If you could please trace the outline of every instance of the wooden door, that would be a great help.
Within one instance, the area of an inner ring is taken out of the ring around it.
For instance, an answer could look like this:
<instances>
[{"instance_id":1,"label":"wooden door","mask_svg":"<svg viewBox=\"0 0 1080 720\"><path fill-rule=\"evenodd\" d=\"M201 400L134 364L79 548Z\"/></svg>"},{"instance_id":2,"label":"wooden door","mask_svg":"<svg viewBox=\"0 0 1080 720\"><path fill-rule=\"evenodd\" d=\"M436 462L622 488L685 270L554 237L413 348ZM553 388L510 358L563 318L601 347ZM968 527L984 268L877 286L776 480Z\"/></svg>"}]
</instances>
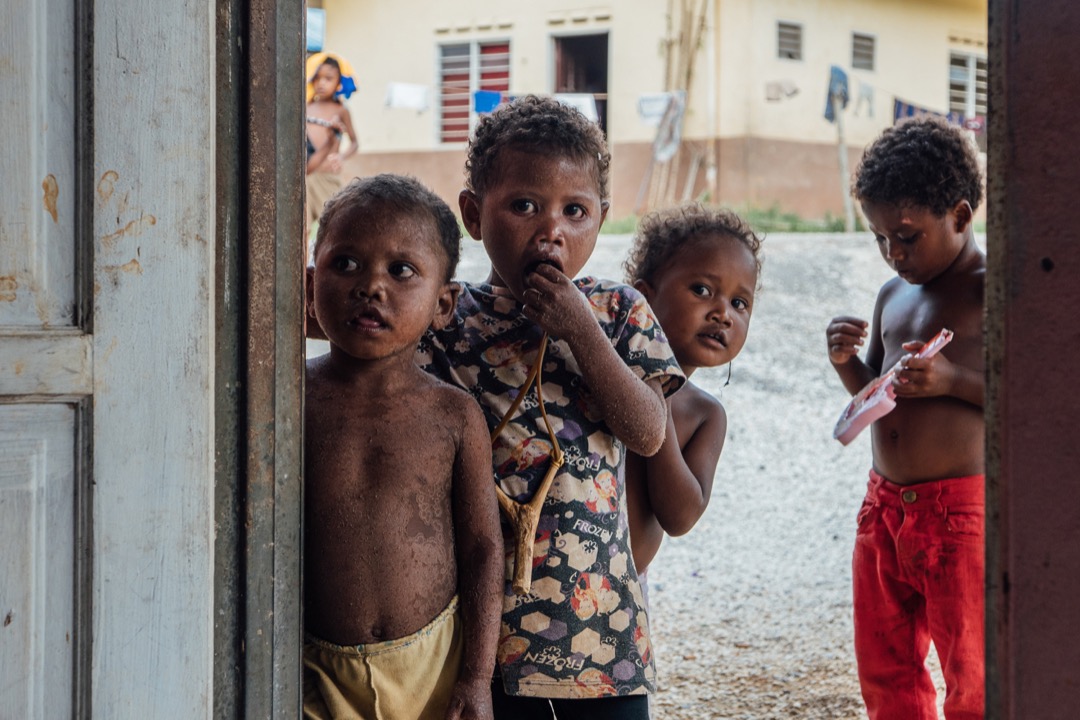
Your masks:
<instances>
[{"instance_id":1,"label":"wooden door","mask_svg":"<svg viewBox=\"0 0 1080 720\"><path fill-rule=\"evenodd\" d=\"M39 719L72 717L84 702L84 680L77 668L86 667L89 632L85 622L90 474L87 454L92 390L92 339L87 330L88 307L83 293L88 268L79 246L75 184L75 8L71 2L16 0L0 4L0 116L4 129L4 147L0 161L0 315L0 549L0 716Z\"/></svg>"}]
</instances>

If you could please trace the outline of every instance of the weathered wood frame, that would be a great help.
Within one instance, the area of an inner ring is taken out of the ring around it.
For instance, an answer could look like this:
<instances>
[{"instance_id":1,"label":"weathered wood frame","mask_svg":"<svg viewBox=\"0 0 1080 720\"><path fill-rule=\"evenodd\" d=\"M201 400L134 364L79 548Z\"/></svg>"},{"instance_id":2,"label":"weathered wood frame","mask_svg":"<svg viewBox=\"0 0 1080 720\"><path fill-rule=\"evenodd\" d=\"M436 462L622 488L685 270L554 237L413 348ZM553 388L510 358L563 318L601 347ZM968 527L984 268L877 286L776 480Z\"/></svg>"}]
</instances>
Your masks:
<instances>
[{"instance_id":1,"label":"weathered wood frame","mask_svg":"<svg viewBox=\"0 0 1080 720\"><path fill-rule=\"evenodd\" d=\"M300 717L302 388L303 346L302 328L303 94L304 26L303 3L277 3L270 0L223 0L217 4L217 307L216 490L214 718L296 718Z\"/></svg>"}]
</instances>

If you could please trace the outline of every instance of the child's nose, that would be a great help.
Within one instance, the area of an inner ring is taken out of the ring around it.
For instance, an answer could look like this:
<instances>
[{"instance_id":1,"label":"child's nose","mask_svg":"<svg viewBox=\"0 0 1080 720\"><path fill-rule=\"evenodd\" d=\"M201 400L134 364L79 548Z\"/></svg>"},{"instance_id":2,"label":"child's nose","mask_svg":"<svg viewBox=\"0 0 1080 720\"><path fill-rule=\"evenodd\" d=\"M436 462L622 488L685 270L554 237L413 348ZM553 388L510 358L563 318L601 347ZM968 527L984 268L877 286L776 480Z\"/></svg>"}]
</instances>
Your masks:
<instances>
[{"instance_id":1,"label":"child's nose","mask_svg":"<svg viewBox=\"0 0 1080 720\"><path fill-rule=\"evenodd\" d=\"M723 324L730 324L730 304L722 298L717 298L716 302L713 306L710 313L710 319Z\"/></svg>"},{"instance_id":2,"label":"child's nose","mask_svg":"<svg viewBox=\"0 0 1080 720\"><path fill-rule=\"evenodd\" d=\"M360 297L366 297L371 299L382 298L385 296L385 279L380 273L370 272L365 272L358 277L353 290L355 296Z\"/></svg>"},{"instance_id":3,"label":"child's nose","mask_svg":"<svg viewBox=\"0 0 1080 720\"><path fill-rule=\"evenodd\" d=\"M539 242L544 242L558 244L562 244L564 239L566 218L560 213L552 213L542 217L542 220L536 237Z\"/></svg>"}]
</instances>

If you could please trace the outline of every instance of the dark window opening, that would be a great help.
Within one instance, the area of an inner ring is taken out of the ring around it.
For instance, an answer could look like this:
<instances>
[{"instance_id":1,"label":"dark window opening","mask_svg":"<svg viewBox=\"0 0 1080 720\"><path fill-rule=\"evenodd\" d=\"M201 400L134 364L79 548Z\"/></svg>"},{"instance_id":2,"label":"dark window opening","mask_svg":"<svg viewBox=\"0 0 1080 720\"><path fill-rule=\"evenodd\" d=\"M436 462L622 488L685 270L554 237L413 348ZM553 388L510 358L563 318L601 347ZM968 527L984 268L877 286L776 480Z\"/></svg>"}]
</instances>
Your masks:
<instances>
[{"instance_id":1,"label":"dark window opening","mask_svg":"<svg viewBox=\"0 0 1080 720\"><path fill-rule=\"evenodd\" d=\"M555 93L579 93L592 94L596 104L599 126L607 133L606 118L608 83L608 35L604 33L595 35L580 35L555 38Z\"/></svg>"}]
</instances>

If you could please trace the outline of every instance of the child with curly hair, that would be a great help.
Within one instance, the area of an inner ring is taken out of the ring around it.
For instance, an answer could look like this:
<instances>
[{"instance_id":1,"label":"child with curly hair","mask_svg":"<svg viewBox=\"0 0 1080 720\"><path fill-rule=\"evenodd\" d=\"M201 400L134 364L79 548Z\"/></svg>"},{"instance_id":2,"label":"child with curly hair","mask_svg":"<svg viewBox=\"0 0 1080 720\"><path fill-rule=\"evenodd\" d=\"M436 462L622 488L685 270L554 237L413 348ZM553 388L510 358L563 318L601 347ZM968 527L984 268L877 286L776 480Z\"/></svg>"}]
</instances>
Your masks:
<instances>
[{"instance_id":1,"label":"child with curly hair","mask_svg":"<svg viewBox=\"0 0 1080 720\"><path fill-rule=\"evenodd\" d=\"M639 225L626 266L627 280L647 298L688 381L681 390L667 399L667 425L664 443L656 454L647 458L631 453L627 461L627 501L634 560L643 584L645 571L657 552L665 534L676 536L687 533L704 513L709 502L715 471L726 437L727 415L721 402L688 380L698 368L729 365L741 350L747 337L761 266L760 239L736 213L690 204L645 215Z\"/></svg>"},{"instance_id":2,"label":"child with curly hair","mask_svg":"<svg viewBox=\"0 0 1080 720\"><path fill-rule=\"evenodd\" d=\"M492 266L486 283L462 283L454 318L443 328L429 332L420 350L420 362L435 375L466 390L479 401L493 434L494 477L503 509L514 525L504 524L507 570L493 699L496 719L560 718L646 720L654 672L647 614L630 550L623 473L626 451L651 456L663 443L666 415L664 396L679 388L684 378L642 294L627 285L589 277L574 279L591 255L608 208L609 155L601 129L582 114L552 98L524 96L498 109L479 122L467 151L467 187L458 197L462 219L471 236L483 242Z\"/></svg>"},{"instance_id":3,"label":"child with curly hair","mask_svg":"<svg viewBox=\"0 0 1080 720\"><path fill-rule=\"evenodd\" d=\"M985 256L974 240L973 215L982 197L982 176L973 144L961 129L931 116L903 122L884 131L864 152L853 186L883 259L898 273L879 290L868 337L867 322L851 315L833 318L826 331L828 356L846 389L852 394L900 362L893 384L897 399L895 409L871 425L873 460L867 494L858 515L853 564L855 648L862 694L871 720L906 720L936 717L935 689L924 663L931 639L937 649L946 683L945 716L950 720L984 717L984 381L983 320ZM954 332L952 342L939 354L924 358L912 356L943 327ZM865 360L857 353L868 338Z\"/></svg>"}]
</instances>

